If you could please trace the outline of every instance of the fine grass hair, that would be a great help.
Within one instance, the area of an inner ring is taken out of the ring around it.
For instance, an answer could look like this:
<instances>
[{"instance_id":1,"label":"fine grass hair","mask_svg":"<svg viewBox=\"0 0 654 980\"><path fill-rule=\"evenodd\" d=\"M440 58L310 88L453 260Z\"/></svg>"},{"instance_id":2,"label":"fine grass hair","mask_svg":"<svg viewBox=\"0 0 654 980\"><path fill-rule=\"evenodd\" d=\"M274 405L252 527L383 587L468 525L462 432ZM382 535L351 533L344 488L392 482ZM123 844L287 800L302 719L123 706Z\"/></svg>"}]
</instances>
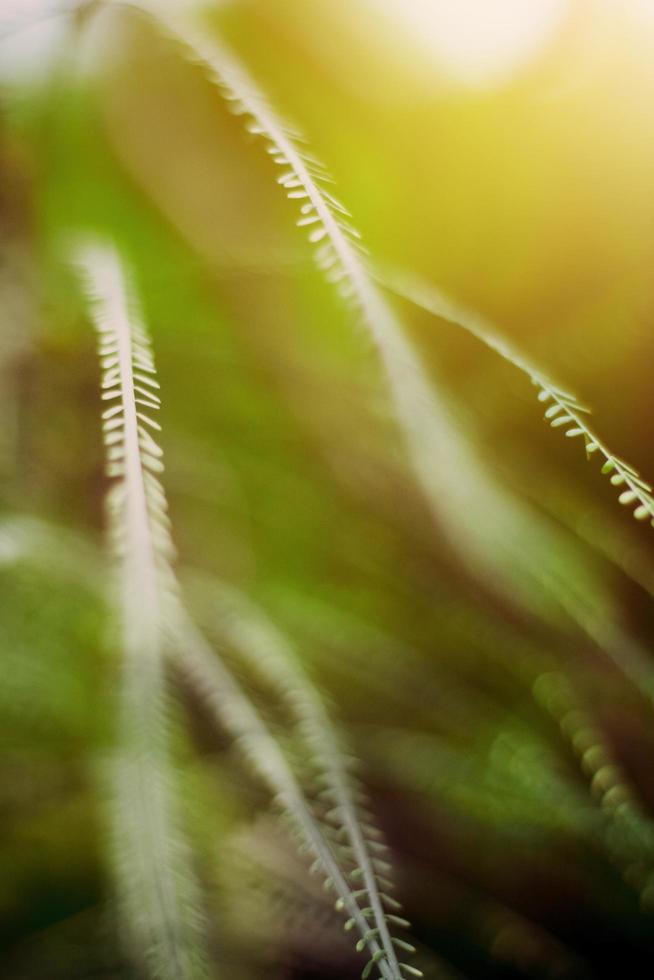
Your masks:
<instances>
[{"instance_id":1,"label":"fine grass hair","mask_svg":"<svg viewBox=\"0 0 654 980\"><path fill-rule=\"evenodd\" d=\"M99 341L102 399L107 406L102 413L102 427L107 459L106 471L111 483L107 498L110 539L116 562L115 601L123 659L119 744L113 769L112 830L115 877L126 947L151 976L189 980L206 975L197 935L199 902L185 840L180 832L178 806L171 760L168 696L164 662L167 625L177 589L171 563L174 554L164 492L158 477L163 468L162 451L150 433L161 428L151 414L159 409L158 385L150 340L138 311L134 290L115 248L103 241L80 245L75 259Z\"/></svg>"},{"instance_id":2,"label":"fine grass hair","mask_svg":"<svg viewBox=\"0 0 654 980\"><path fill-rule=\"evenodd\" d=\"M439 848L439 807L449 804L463 817L451 837L476 851L474 814L522 833L521 816L538 843L556 831L609 859L646 910L654 907L654 823L639 795L638 777L611 738L610 725L584 686L584 669L596 657L610 684L622 685L643 715L654 703L652 660L592 549L505 486L478 452L403 321L404 301L459 326L516 368L534 385L548 424L584 446L639 521L654 524L653 488L597 435L579 398L512 347L486 319L408 273L387 271L370 255L326 168L310 153L301 132L284 120L234 50L198 17L168 12L168 5L139 1L80 4L79 34L103 6L140 19L179 60L193 65L212 111L235 113L250 136L247 152L264 154L271 182L290 200L303 247L342 302L351 325L373 343L386 402L404 454L397 470L427 514L428 529L452 548L453 579L433 587L431 553L416 547L404 595L405 552L390 545L384 596L396 591L431 626L437 620L444 648L415 655L423 624L411 622L406 645L392 642L372 666L368 651L387 642L385 631L345 630L341 666L363 686L367 710L352 714L353 745L369 740L371 772L423 797ZM97 590L97 564L110 595L111 639L120 661L108 814L111 864L121 943L134 969L147 980L208 980L228 975L220 913L207 916L209 883L214 864L231 864L210 810L210 869L200 876L199 848L192 846L188 804L176 736L179 713L193 735L216 739L202 763L208 787L226 744L236 772L228 804L250 806L248 777L272 805L266 825L289 831L313 888L329 899L329 914L343 929L363 980L403 980L423 973L405 958L416 952L396 891L388 847L337 716L348 718L346 700L333 711L308 666L306 632L289 628L260 583L268 568L254 531L241 567L207 546L198 562L220 570L179 576L164 479L159 387L152 340L142 314L151 292L136 293L141 265L128 263L139 233L104 218L113 231L78 240L72 263L87 315L98 337L110 570L84 554L69 565L93 568L88 585ZM0 547L10 562L25 554L45 574L56 574L38 553L59 547L45 526L9 520L0 525ZM298 602L314 631L323 592L345 593L352 554L338 554L338 570L324 588L322 563L313 584L299 558L304 594ZM541 726L566 758L530 756L522 768L503 759L501 746ZM529 917L497 906L498 930L530 932ZM569 962L555 943L536 937L546 963ZM298 588L284 565L274 584L282 596ZM246 832L230 812L245 851L256 836L256 820ZM204 418L190 416L188 455L196 448L190 428L197 425L200 456ZM404 729L381 704L415 715ZM413 863L428 865L426 847L417 835ZM247 426L257 416L244 385L236 397L247 404ZM427 909L429 888L448 888L435 874L421 894ZM451 599L460 584L467 597L457 612ZM491 865L484 840L478 856L484 874ZM337 629L326 598L325 634ZM213 507L220 490L211 485L202 501ZM221 384L217 373L200 379L208 390ZM247 922L247 940L255 946L257 922ZM485 934L492 956L503 946ZM325 635L322 651L331 655L333 636ZM369 722L368 702L384 720ZM163 274L147 252L152 277ZM275 847L270 833L260 850ZM190 351L187 335L177 350ZM385 624L396 627L391 609Z\"/></svg>"},{"instance_id":3,"label":"fine grass hair","mask_svg":"<svg viewBox=\"0 0 654 980\"><path fill-rule=\"evenodd\" d=\"M575 394L550 379L545 372L512 347L484 317L461 304L456 303L435 286L405 273L394 272L381 278L395 293L437 317L461 328L479 340L527 376L537 390L538 401L547 404L544 416L552 428L560 429L568 438L581 438L588 459L594 454L602 458L601 473L610 476L611 484L620 489L619 502L624 506L634 505L633 515L638 522L647 520L654 527L654 499L651 485L643 479L633 466L612 452L586 420L592 410L580 402Z\"/></svg>"},{"instance_id":4,"label":"fine grass hair","mask_svg":"<svg viewBox=\"0 0 654 980\"><path fill-rule=\"evenodd\" d=\"M116 767L114 810L115 865L129 945L153 976L190 977L201 976L191 934L197 923L191 873L182 858L186 848L178 835L166 722L164 660L167 654L208 704L292 822L336 898L337 908L347 913L346 929L358 932L357 951L370 953L362 977L367 978L375 966L384 980L400 980L403 971L420 977L420 971L397 960L395 946L413 953L411 944L390 935L389 926L409 924L385 907L398 904L379 887L392 887L383 874L390 866L372 853L383 845L366 839L326 712L296 665L280 656L272 627L264 635L273 651L260 657L260 670L269 662L296 706L300 684L302 735L328 779L324 791L336 806L331 815L331 841L319 825L286 758L255 709L186 614L172 563L174 554L165 495L159 476L163 469L162 451L149 432L161 426L149 416L160 404L150 339L138 314L135 296L116 250L108 244L95 244L79 248L77 260L94 322L99 334L103 400L113 403L102 412L108 476L114 481L109 493L110 533L119 566L118 611L125 662L121 751ZM339 829L344 831L348 842L336 841Z\"/></svg>"}]
</instances>

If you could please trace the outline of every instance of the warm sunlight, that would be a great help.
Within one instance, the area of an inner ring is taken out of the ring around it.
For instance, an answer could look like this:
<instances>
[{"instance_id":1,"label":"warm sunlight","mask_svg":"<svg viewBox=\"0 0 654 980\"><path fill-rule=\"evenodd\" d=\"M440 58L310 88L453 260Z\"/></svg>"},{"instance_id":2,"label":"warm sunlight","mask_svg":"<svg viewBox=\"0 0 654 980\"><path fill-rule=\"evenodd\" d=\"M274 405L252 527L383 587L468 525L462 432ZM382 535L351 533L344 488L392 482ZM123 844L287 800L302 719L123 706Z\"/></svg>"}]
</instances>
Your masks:
<instances>
[{"instance_id":1,"label":"warm sunlight","mask_svg":"<svg viewBox=\"0 0 654 980\"><path fill-rule=\"evenodd\" d=\"M570 9L570 0L367 0L370 6L395 22L437 67L446 69L458 80L473 85L483 85L503 81L525 64L547 44Z\"/></svg>"}]
</instances>

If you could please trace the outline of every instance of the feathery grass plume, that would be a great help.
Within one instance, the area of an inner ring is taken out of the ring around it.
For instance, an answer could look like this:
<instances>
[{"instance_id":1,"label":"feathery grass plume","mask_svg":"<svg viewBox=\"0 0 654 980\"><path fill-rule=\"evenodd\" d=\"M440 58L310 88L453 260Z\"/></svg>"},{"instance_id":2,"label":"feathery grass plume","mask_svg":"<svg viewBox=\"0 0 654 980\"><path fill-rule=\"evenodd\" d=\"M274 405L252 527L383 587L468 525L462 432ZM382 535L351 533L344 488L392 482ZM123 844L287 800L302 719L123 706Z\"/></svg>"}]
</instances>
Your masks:
<instances>
[{"instance_id":1,"label":"feathery grass plume","mask_svg":"<svg viewBox=\"0 0 654 980\"><path fill-rule=\"evenodd\" d=\"M197 629L188 619L175 590L169 597L169 608L165 625L164 650L191 687L208 705L220 725L229 732L257 775L289 818L302 842L315 856L315 870L321 870L328 886L337 893L336 908L349 916L347 923L359 933L358 951L367 946L370 953L367 977L376 963L384 980L396 980L401 974L391 972L385 962L385 952L376 941L369 919L370 911L360 900L366 889L350 885L348 878L353 866L350 860L343 861L343 848L325 839L325 835L304 796L300 785L284 754L252 703ZM38 526L33 533L33 547L24 547L22 534L15 543L10 521L7 537L8 551L39 560L45 542L56 541L58 548L70 544L68 536L46 526L47 534ZM405 963L399 967L409 975L420 976L420 972ZM381 900L392 909L398 909L392 896L384 895ZM87 578L96 586L98 572L93 564ZM128 878L134 868L126 865L125 874ZM0 551L5 539L0 532ZM32 537L25 544L32 545ZM58 575L63 570L57 565Z\"/></svg>"},{"instance_id":2,"label":"feathery grass plume","mask_svg":"<svg viewBox=\"0 0 654 980\"><path fill-rule=\"evenodd\" d=\"M239 60L227 46L206 28L200 27L187 15L175 15L164 12L145 0L132 5L149 15L180 45L189 59L202 67L235 114L245 117L247 130L262 140L272 161L283 170L277 180L289 199L299 202L300 215L296 225L307 229L308 242L317 246L315 254L317 263L329 282L335 284L339 294L353 305L378 348L399 403L403 403L406 397L405 390L413 375L422 371L419 361L403 334L402 327L370 272L360 234L352 225L350 212L325 186L333 182L322 163L298 144L304 141L300 133L281 119Z\"/></svg>"},{"instance_id":3,"label":"feathery grass plume","mask_svg":"<svg viewBox=\"0 0 654 980\"><path fill-rule=\"evenodd\" d=\"M517 587L511 595L512 600L525 597L524 585L517 581L516 571L532 580L539 577L542 587L647 698L654 702L654 673L647 651L624 630L605 583L569 536L544 522L533 508L524 504L501 487L471 458L466 458L464 436L460 433L458 456L454 447L448 455L463 498L468 494L478 513L488 515L478 523L489 527L487 540L480 526L474 553L490 575L495 587L505 592L512 583ZM386 273L378 279L400 296L431 313L466 330L526 374L539 390L539 400L552 402L544 414L554 426L565 425L569 436L583 436L588 457L598 451L605 461L601 472L613 472L611 483L628 487L618 498L623 505L639 500L635 513L636 519L654 518L654 502L650 487L630 465L611 453L582 417L589 410L519 354L479 315L454 303L439 290L405 275ZM446 487L444 480L440 503L459 531L465 531L453 486ZM510 559L508 566L500 561L500 548L505 548ZM469 480L478 480L477 486L470 491Z\"/></svg>"},{"instance_id":4,"label":"feathery grass plume","mask_svg":"<svg viewBox=\"0 0 654 980\"><path fill-rule=\"evenodd\" d=\"M531 509L522 505L488 474L442 400L370 270L357 233L349 223L350 214L324 186L328 178L320 164L298 147L298 135L282 122L240 63L224 44L186 19L172 18L141 4L181 46L189 58L203 67L236 113L245 117L248 130L262 140L274 163L283 169L278 181L290 199L300 202L299 226L308 228L319 267L353 308L375 343L387 377L394 407L413 467L435 516L476 575L482 574L494 589L514 602L553 618L562 611L591 635L625 673L640 684L650 672L638 649L631 649L628 662L613 642L616 616L612 600L592 565L567 536L540 519ZM619 459L606 456L605 463L636 498L623 499L625 504L648 492L638 475ZM584 434L579 404L553 386L550 396L562 399L562 422L574 411L573 435ZM588 449L592 452L606 448L589 431Z\"/></svg>"},{"instance_id":5,"label":"feathery grass plume","mask_svg":"<svg viewBox=\"0 0 654 980\"><path fill-rule=\"evenodd\" d=\"M377 936L393 969L399 970L394 946L407 952L414 952L414 946L390 934L393 927L408 928L409 922L397 914L399 903L385 893L393 886L387 876L391 866L380 856L386 849L379 830L371 823L372 816L360 808L362 792L351 774L349 761L320 695L305 672L300 661L288 640L259 609L240 592L225 584L206 581L202 589L216 610L216 628L247 663L252 672L272 689L276 696L285 702L295 720L321 784L320 801L328 807L325 819L337 850L351 866L349 877L359 883L355 896L366 901L362 913L370 922L369 933ZM351 929L356 923L351 917L344 928Z\"/></svg>"},{"instance_id":6,"label":"feathery grass plume","mask_svg":"<svg viewBox=\"0 0 654 980\"><path fill-rule=\"evenodd\" d=\"M123 658L120 744L112 774L112 828L117 888L128 949L152 977L183 980L205 976L195 881L190 869L185 842L180 834L169 746L170 739L164 662L166 625L177 592L171 562L174 555L164 493L157 475L163 470L162 453L149 431L161 428L149 413L160 408L153 356L148 335L137 310L134 294L116 250L109 244L98 242L82 245L75 255L93 321L99 334L102 398L109 405L102 413L108 475L113 482L108 495L109 531L117 562L116 602Z\"/></svg>"},{"instance_id":7,"label":"feathery grass plume","mask_svg":"<svg viewBox=\"0 0 654 980\"><path fill-rule=\"evenodd\" d=\"M357 952L368 951L370 957L362 971L362 979L366 980L376 967L383 980L403 980L401 970L410 975L422 975L414 967L398 963L393 946L384 946L381 930L369 920L370 911L360 901L367 893L367 889L353 888L349 880L360 877L343 868L338 854L323 833L305 797L299 782L279 745L261 718L260 714L224 665L216 655L204 636L187 616L181 604L177 604L177 618L170 632L170 651L184 651L177 655L177 665L187 681L203 699L218 721L230 734L257 776L273 795L275 801L290 820L302 843L314 855L313 870L322 872L326 887L336 893L336 908L348 916L346 928L356 930L360 937L356 944ZM386 902L393 906L394 900L385 895Z\"/></svg>"},{"instance_id":8,"label":"feathery grass plume","mask_svg":"<svg viewBox=\"0 0 654 980\"><path fill-rule=\"evenodd\" d=\"M281 937L290 937L292 948L316 965L343 964L351 946L346 936L339 936L335 929L340 923L325 893L304 874L304 869L292 855L277 823L268 814L236 832L230 839L229 861L222 866L226 872L225 887L229 893L228 904L237 921L237 927L247 938L254 922L265 938L264 942L269 945ZM432 951L422 947L418 952L426 975L441 980L452 980L460 975L438 958ZM438 889L439 903L442 892Z\"/></svg>"},{"instance_id":9,"label":"feathery grass plume","mask_svg":"<svg viewBox=\"0 0 654 980\"><path fill-rule=\"evenodd\" d=\"M419 357L370 270L358 233L351 225L349 212L324 185L332 182L322 165L298 145L302 138L279 117L235 55L219 40L187 15L170 15L145 0L139 0L133 7L152 18L180 46L187 59L201 66L235 113L245 117L247 130L260 138L274 163L283 170L278 180L288 198L300 204L299 227L308 229L308 241L316 247L316 261L326 277L350 304L378 350L388 382L394 409L412 466L433 515L473 573L482 573L504 596L514 600L518 595L527 608L554 617L563 610L578 622L593 623L604 621L609 600L592 568L560 533L538 521L489 477L428 376Z\"/></svg>"},{"instance_id":10,"label":"feathery grass plume","mask_svg":"<svg viewBox=\"0 0 654 980\"><path fill-rule=\"evenodd\" d=\"M601 473L609 474L612 485L620 488L619 501L623 506L634 505L634 517L638 520L648 520L654 527L654 499L651 485L643 480L635 468L612 452L588 424L586 417L590 412L589 408L580 403L574 394L554 382L543 372L509 344L490 323L477 313L455 302L437 288L407 274L384 275L382 281L393 291L415 305L452 324L461 327L529 377L532 383L538 390L538 401L548 404L544 417L555 428L561 428L569 438L582 437L587 457L597 453L603 460Z\"/></svg>"},{"instance_id":11,"label":"feathery grass plume","mask_svg":"<svg viewBox=\"0 0 654 980\"><path fill-rule=\"evenodd\" d=\"M557 670L538 675L533 686L533 697L558 723L562 733L569 741L584 773L589 778L591 791L600 804L606 816L606 829L603 842L610 857L621 870L626 881L639 892L643 907L654 909L654 821L641 804L628 773L624 770L606 737L594 720L591 713L579 700L568 678Z\"/></svg>"}]
</instances>

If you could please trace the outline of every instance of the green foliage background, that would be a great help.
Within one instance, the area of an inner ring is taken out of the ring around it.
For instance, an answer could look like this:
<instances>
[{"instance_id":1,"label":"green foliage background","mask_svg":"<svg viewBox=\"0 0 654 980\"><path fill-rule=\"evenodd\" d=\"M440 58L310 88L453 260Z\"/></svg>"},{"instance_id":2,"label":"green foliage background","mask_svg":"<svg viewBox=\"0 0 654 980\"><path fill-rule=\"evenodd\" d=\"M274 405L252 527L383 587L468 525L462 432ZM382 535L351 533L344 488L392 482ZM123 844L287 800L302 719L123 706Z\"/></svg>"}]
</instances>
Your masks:
<instances>
[{"instance_id":1,"label":"green foliage background","mask_svg":"<svg viewBox=\"0 0 654 980\"><path fill-rule=\"evenodd\" d=\"M102 846L102 760L111 742L117 652L108 641L102 539L104 487L94 338L64 255L71 231L98 230L114 238L133 267L155 347L162 389L166 482L181 564L239 585L287 632L353 741L378 816L391 843L401 893L426 970L475 977L644 976L652 949L652 705L576 624L536 615L497 591L487 569L471 567L444 515L435 521L408 464L376 354L351 313L319 275L264 154L197 69L143 19L127 12L72 21L67 41L40 81L4 84L0 147L3 468L0 615L3 656L0 893L8 978L130 976L114 940ZM553 40L525 68L500 83L467 88L397 34L368 3L237 0L214 12L214 21L280 110L299 125L330 170L375 260L419 273L487 315L517 344L594 406L597 427L626 459L653 475L651 378L654 242L653 31L611 3L574 2ZM566 539L567 574L590 575L593 609L620 622L619 648L638 643L651 662L652 530L634 525L592 463L544 424L525 378L452 325L393 299L433 379L485 470ZM357 961L331 921L329 907L227 744L186 696L191 734L178 737L187 813L209 895L216 977L356 976ZM558 722L574 706L581 706L619 763L637 817L618 820L588 787L591 778ZM495 517L481 511L467 516L482 535Z\"/></svg>"}]
</instances>

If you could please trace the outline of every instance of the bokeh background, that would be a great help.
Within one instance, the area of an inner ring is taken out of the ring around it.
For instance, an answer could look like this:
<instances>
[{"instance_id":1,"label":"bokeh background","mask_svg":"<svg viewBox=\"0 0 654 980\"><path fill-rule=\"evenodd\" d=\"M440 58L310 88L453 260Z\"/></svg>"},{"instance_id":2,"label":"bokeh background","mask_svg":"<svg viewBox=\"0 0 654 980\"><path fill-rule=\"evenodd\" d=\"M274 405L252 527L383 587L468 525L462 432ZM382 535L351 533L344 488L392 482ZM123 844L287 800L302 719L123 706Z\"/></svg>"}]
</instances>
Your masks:
<instances>
[{"instance_id":1,"label":"bokeh background","mask_svg":"<svg viewBox=\"0 0 654 980\"><path fill-rule=\"evenodd\" d=\"M148 19L125 6L5 2L0 12L0 461L1 813L0 890L4 975L12 980L133 976L116 942L104 848L101 763L112 742L118 652L108 642L102 456L95 338L65 257L72 234L91 230L114 238L132 267L154 343L162 389L166 483L182 575L220 578L244 590L291 639L351 742L394 858L398 887L427 976L487 978L646 976L654 953L654 701L651 695L654 531L635 523L594 461L546 425L528 379L457 327L389 294L444 406L442 507L427 501L407 457L377 353L354 314L323 281L265 154L198 67ZM206 31L221 32L283 115L296 123L329 170L379 268L409 271L480 312L534 361L593 406L595 425L613 448L647 475L654 476L652 363L654 351L654 4L638 0L233 0L206 7ZM326 898L229 744L182 692L178 761L187 819L207 894L215 977L356 977L361 966ZM210 606L199 589L198 617Z\"/></svg>"}]
</instances>

